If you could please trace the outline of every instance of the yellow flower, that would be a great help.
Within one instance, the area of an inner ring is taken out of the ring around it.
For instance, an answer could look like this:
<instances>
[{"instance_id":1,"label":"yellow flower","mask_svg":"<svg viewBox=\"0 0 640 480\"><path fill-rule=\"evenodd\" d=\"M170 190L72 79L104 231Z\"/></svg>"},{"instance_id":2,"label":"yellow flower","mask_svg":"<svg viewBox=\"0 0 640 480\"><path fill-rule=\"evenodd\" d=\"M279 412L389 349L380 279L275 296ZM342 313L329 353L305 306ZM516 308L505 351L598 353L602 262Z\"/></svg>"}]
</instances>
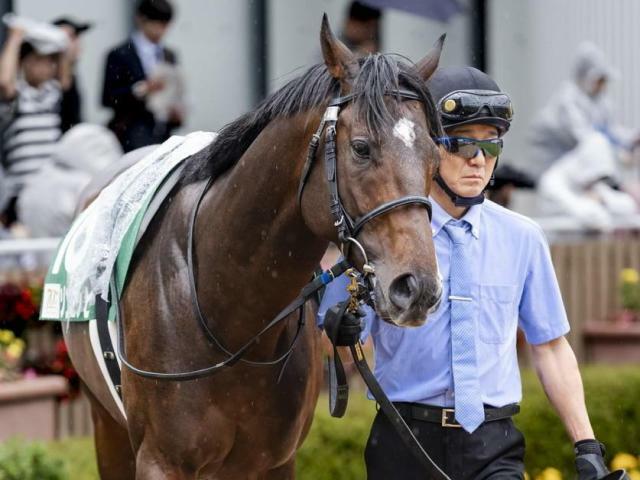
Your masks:
<instances>
[{"instance_id":1,"label":"yellow flower","mask_svg":"<svg viewBox=\"0 0 640 480\"><path fill-rule=\"evenodd\" d=\"M619 453L614 456L611 462L611 469L614 470L623 469L630 470L634 469L638 467L638 459L633 455L626 453Z\"/></svg>"},{"instance_id":2,"label":"yellow flower","mask_svg":"<svg viewBox=\"0 0 640 480\"><path fill-rule=\"evenodd\" d=\"M540 474L535 477L535 480L562 480L562 476L561 472L557 469L552 467L547 467L549 468L544 469Z\"/></svg>"},{"instance_id":3,"label":"yellow flower","mask_svg":"<svg viewBox=\"0 0 640 480\"><path fill-rule=\"evenodd\" d=\"M524 480L530 480L530 478L529 474L525 471L524 476Z\"/></svg>"},{"instance_id":4,"label":"yellow flower","mask_svg":"<svg viewBox=\"0 0 640 480\"><path fill-rule=\"evenodd\" d=\"M640 276L637 270L632 268L624 268L620 274L620 278L623 283L638 283L640 280Z\"/></svg>"},{"instance_id":5,"label":"yellow flower","mask_svg":"<svg viewBox=\"0 0 640 480\"><path fill-rule=\"evenodd\" d=\"M640 471L636 469L632 469L627 472L630 479L631 480L640 480Z\"/></svg>"},{"instance_id":6,"label":"yellow flower","mask_svg":"<svg viewBox=\"0 0 640 480\"><path fill-rule=\"evenodd\" d=\"M11 343L14 339L15 337L14 333L10 330L3 329L5 330L0 330L0 343L6 344L7 345Z\"/></svg>"},{"instance_id":7,"label":"yellow flower","mask_svg":"<svg viewBox=\"0 0 640 480\"><path fill-rule=\"evenodd\" d=\"M22 355L24 351L25 346L24 342L20 339L16 339L7 347L6 351L7 355L12 359L19 359Z\"/></svg>"}]
</instances>

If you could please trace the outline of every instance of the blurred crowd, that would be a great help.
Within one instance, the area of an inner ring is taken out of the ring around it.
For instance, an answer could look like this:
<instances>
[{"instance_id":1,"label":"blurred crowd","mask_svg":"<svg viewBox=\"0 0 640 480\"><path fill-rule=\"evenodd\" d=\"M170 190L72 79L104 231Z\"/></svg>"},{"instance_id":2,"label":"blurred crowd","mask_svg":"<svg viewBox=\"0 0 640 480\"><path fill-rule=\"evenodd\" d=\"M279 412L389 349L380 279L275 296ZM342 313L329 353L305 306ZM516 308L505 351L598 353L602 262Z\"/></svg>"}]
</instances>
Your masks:
<instances>
[{"instance_id":1,"label":"blurred crowd","mask_svg":"<svg viewBox=\"0 0 640 480\"><path fill-rule=\"evenodd\" d=\"M537 167L535 174L538 185L539 206L542 214L561 214L570 217L585 228L606 231L614 229L617 219L638 215L639 190L632 176L625 173L637 169L636 149L640 143L640 131L624 127L618 123L610 104L608 90L610 84L620 76L597 46L588 42L580 45L573 69L573 75L550 99L534 120L530 131L534 162Z\"/></svg>"},{"instance_id":2,"label":"blurred crowd","mask_svg":"<svg viewBox=\"0 0 640 480\"><path fill-rule=\"evenodd\" d=\"M169 0L139 0L135 10L135 28L129 37L109 51L105 59L101 103L113 112L106 126L84 124L82 116L82 79L77 78L76 66L81 55L82 36L94 25L67 16L45 23L11 14L2 17L8 33L0 54L0 219L5 229L20 227L28 236L62 236L72 222L82 190L107 167L119 162L125 152L164 142L185 120L184 83L175 52L164 44L165 35L174 17L174 9ZM585 230L610 231L620 218L637 216L640 188L627 172L638 168L634 150L640 141L638 132L619 125L608 100L608 86L621 76L594 44L584 44L579 49L571 78L554 94L534 119L518 119L531 124L530 134L535 170L524 172L502 160L487 195L495 201L509 207L514 189L535 189L538 215L569 217ZM352 49L364 55L380 50L381 11L356 1L350 4L342 30L342 39Z\"/></svg>"},{"instance_id":3,"label":"blurred crowd","mask_svg":"<svg viewBox=\"0 0 640 480\"><path fill-rule=\"evenodd\" d=\"M93 25L68 17L60 17L49 24L8 13L2 18L8 33L0 55L0 155L2 162L2 175L0 179L0 212L5 237L8 229L38 237L60 236L66 232L74 216L82 190L107 167L119 162L124 153L146 146L161 143L184 122L184 85L174 52L163 44L163 40L175 13L169 0L139 0L135 12L135 29L125 41L111 50L105 59L102 104L113 112L107 127L84 123L81 115L83 98L75 70L81 51L81 37Z\"/></svg>"}]
</instances>

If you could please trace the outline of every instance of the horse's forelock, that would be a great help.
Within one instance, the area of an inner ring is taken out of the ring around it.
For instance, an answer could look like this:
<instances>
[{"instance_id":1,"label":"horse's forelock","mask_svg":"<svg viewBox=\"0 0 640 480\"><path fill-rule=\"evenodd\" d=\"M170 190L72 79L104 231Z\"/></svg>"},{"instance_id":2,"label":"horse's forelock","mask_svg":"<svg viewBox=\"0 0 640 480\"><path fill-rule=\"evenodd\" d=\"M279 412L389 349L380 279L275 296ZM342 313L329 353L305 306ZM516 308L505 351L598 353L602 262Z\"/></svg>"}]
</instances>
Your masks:
<instances>
[{"instance_id":1,"label":"horse's forelock","mask_svg":"<svg viewBox=\"0 0 640 480\"><path fill-rule=\"evenodd\" d=\"M367 128L374 136L379 136L393 125L394 117L394 112L389 109L389 103L384 101L388 92L401 89L407 90L415 93L420 97L424 105L429 129L431 136L441 136L441 126L435 105L429 93L425 83L419 76L413 67L403 61L404 57L392 54L373 54L361 59L361 68L354 82L353 91L358 93L354 103L358 117L366 122Z\"/></svg>"}]
</instances>

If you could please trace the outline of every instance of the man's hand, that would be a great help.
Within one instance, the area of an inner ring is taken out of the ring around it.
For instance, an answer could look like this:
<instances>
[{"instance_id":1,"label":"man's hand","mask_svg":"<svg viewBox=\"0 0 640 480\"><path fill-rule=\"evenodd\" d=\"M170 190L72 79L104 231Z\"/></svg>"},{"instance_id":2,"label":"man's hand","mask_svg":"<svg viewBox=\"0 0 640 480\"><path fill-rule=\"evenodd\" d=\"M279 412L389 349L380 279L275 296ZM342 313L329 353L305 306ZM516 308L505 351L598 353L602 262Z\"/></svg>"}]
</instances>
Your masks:
<instances>
[{"instance_id":1,"label":"man's hand","mask_svg":"<svg viewBox=\"0 0 640 480\"><path fill-rule=\"evenodd\" d=\"M578 480L598 480L606 476L609 472L605 464L604 459L605 449L603 444L594 439L579 440L574 445L574 449L576 457L575 460L576 469L578 474Z\"/></svg>"},{"instance_id":2,"label":"man's hand","mask_svg":"<svg viewBox=\"0 0 640 480\"><path fill-rule=\"evenodd\" d=\"M25 34L25 30L21 27L17 25L13 25L8 27L8 38L9 38L15 41L21 42L24 38Z\"/></svg>"},{"instance_id":3,"label":"man's hand","mask_svg":"<svg viewBox=\"0 0 640 480\"><path fill-rule=\"evenodd\" d=\"M151 78L146 81L147 91L147 93L152 93L154 92L163 90L165 87L165 82L163 79L155 78Z\"/></svg>"},{"instance_id":4,"label":"man's hand","mask_svg":"<svg viewBox=\"0 0 640 480\"><path fill-rule=\"evenodd\" d=\"M161 79L157 79L151 78L147 80L143 80L139 81L132 85L132 92L137 98L142 99L151 93L165 89L165 82Z\"/></svg>"}]
</instances>

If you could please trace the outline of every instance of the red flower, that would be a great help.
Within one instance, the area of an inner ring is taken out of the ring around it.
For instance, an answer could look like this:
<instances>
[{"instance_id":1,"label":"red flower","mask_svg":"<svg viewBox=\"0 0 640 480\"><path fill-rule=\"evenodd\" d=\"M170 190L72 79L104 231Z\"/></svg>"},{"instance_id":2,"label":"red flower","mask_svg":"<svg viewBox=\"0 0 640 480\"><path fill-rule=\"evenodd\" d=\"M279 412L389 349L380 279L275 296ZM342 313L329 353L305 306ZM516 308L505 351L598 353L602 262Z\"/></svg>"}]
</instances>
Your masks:
<instances>
[{"instance_id":1,"label":"red flower","mask_svg":"<svg viewBox=\"0 0 640 480\"><path fill-rule=\"evenodd\" d=\"M63 361L57 358L51 362L51 370L56 373L58 373L62 372L65 366Z\"/></svg>"},{"instance_id":2,"label":"red flower","mask_svg":"<svg viewBox=\"0 0 640 480\"><path fill-rule=\"evenodd\" d=\"M56 355L59 356L64 356L68 355L68 349L64 340L65 339L59 339L56 343Z\"/></svg>"}]
</instances>

